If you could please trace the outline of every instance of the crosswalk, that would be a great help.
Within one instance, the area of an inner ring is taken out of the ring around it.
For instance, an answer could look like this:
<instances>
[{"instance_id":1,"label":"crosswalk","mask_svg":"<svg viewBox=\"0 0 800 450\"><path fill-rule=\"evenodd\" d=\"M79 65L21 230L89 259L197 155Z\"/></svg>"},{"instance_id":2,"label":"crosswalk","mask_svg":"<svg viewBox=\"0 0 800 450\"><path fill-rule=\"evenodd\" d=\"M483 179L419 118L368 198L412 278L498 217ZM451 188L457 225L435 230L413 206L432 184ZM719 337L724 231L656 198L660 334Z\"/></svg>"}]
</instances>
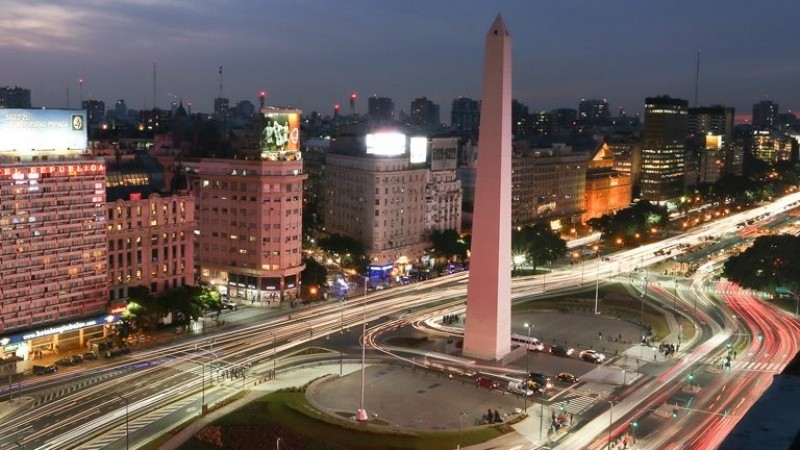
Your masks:
<instances>
[{"instance_id":1,"label":"crosswalk","mask_svg":"<svg viewBox=\"0 0 800 450\"><path fill-rule=\"evenodd\" d=\"M152 412L136 418L128 423L128 433L132 433L168 415L192 402L197 400L197 396L191 396L169 404L169 405ZM126 425L123 423L94 440L78 447L81 450L99 450L120 439L124 438L126 434Z\"/></svg>"},{"instance_id":2,"label":"crosswalk","mask_svg":"<svg viewBox=\"0 0 800 450\"><path fill-rule=\"evenodd\" d=\"M760 362L754 361L735 361L731 366L731 370L755 371L772 372L777 373L783 370L783 364L779 363Z\"/></svg>"},{"instance_id":3,"label":"crosswalk","mask_svg":"<svg viewBox=\"0 0 800 450\"><path fill-rule=\"evenodd\" d=\"M562 411L573 414L581 414L597 402L596 398L585 396L574 395L570 396L566 396L557 402L552 404L552 408L556 410Z\"/></svg>"},{"instance_id":4,"label":"crosswalk","mask_svg":"<svg viewBox=\"0 0 800 450\"><path fill-rule=\"evenodd\" d=\"M83 380L77 383L62 387L63 388L47 391L43 396L38 396L34 402L34 406L45 404L84 388L97 384L109 378L117 376L120 372L109 372L98 376Z\"/></svg>"}]
</instances>

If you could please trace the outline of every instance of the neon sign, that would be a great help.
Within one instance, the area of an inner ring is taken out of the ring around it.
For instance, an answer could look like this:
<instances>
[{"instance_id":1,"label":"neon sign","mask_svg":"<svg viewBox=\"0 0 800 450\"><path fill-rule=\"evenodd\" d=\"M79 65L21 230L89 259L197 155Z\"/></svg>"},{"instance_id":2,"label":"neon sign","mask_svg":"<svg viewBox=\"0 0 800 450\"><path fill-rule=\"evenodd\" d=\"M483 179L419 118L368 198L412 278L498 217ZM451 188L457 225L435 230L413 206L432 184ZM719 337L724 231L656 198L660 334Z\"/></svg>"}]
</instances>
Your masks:
<instances>
[{"instance_id":1,"label":"neon sign","mask_svg":"<svg viewBox=\"0 0 800 450\"><path fill-rule=\"evenodd\" d=\"M86 163L84 164L52 165L44 166L18 167L6 167L0 168L0 176L15 179L30 178L28 179L36 178L40 175L59 176L74 176L84 174L105 173L105 165L101 163Z\"/></svg>"}]
</instances>

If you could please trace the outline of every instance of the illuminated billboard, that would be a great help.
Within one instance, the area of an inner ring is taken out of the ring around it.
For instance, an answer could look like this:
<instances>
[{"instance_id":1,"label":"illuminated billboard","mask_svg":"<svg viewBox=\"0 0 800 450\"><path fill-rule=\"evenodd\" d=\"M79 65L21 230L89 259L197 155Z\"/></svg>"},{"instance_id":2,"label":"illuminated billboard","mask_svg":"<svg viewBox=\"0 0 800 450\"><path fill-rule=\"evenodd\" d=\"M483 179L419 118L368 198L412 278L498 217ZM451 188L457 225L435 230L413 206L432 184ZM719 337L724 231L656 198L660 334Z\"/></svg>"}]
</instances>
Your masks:
<instances>
[{"instance_id":1,"label":"illuminated billboard","mask_svg":"<svg viewBox=\"0 0 800 450\"><path fill-rule=\"evenodd\" d=\"M0 109L0 152L33 153L45 151L50 152L84 152L87 148L86 111L74 110L40 109Z\"/></svg>"},{"instance_id":2,"label":"illuminated billboard","mask_svg":"<svg viewBox=\"0 0 800 450\"><path fill-rule=\"evenodd\" d=\"M397 132L381 132L366 135L366 153L382 156L394 156L404 154L406 150L406 138L405 134Z\"/></svg>"},{"instance_id":3,"label":"illuminated billboard","mask_svg":"<svg viewBox=\"0 0 800 450\"><path fill-rule=\"evenodd\" d=\"M710 135L706 135L706 149L713 149L718 150L722 148L723 141L723 137L720 135L714 135L708 134Z\"/></svg>"},{"instance_id":4,"label":"illuminated billboard","mask_svg":"<svg viewBox=\"0 0 800 450\"><path fill-rule=\"evenodd\" d=\"M300 111L294 110L270 109L263 110L266 123L262 131L261 144L261 149L262 153L298 152L300 150L299 139L299 133Z\"/></svg>"},{"instance_id":5,"label":"illuminated billboard","mask_svg":"<svg viewBox=\"0 0 800 450\"><path fill-rule=\"evenodd\" d=\"M423 163L427 161L427 145L428 141L426 137L411 137L409 146L410 152L410 163Z\"/></svg>"}]
</instances>

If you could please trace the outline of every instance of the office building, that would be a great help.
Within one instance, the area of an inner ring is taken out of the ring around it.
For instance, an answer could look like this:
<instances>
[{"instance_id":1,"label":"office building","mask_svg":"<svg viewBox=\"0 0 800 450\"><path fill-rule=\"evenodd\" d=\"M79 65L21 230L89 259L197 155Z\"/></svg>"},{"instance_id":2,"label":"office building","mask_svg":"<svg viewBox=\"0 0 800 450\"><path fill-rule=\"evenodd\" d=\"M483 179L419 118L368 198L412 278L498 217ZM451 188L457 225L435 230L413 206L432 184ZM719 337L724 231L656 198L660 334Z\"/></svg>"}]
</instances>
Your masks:
<instances>
[{"instance_id":1,"label":"office building","mask_svg":"<svg viewBox=\"0 0 800 450\"><path fill-rule=\"evenodd\" d=\"M214 99L214 114L217 118L222 119L229 117L230 113L230 100L227 98L218 97Z\"/></svg>"},{"instance_id":2,"label":"office building","mask_svg":"<svg viewBox=\"0 0 800 450\"><path fill-rule=\"evenodd\" d=\"M601 100L593 99L582 99L579 104L578 113L578 121L583 124L592 125L601 125L610 123L610 112L608 103L606 99Z\"/></svg>"},{"instance_id":3,"label":"office building","mask_svg":"<svg viewBox=\"0 0 800 450\"><path fill-rule=\"evenodd\" d=\"M425 195L425 231L429 232L434 230L443 231L451 229L461 233L462 218L463 189L456 173L459 138L451 137L447 138L431 138L430 143L430 171L428 171Z\"/></svg>"},{"instance_id":4,"label":"office building","mask_svg":"<svg viewBox=\"0 0 800 450\"><path fill-rule=\"evenodd\" d=\"M480 112L480 102L466 97L460 97L452 101L451 114L451 126L457 131L461 131L469 133L477 131Z\"/></svg>"},{"instance_id":5,"label":"office building","mask_svg":"<svg viewBox=\"0 0 800 450\"><path fill-rule=\"evenodd\" d=\"M107 310L107 248L105 196L105 164L102 159L92 158L87 151L86 116L85 111L65 110L9 109L0 114L0 303L0 353L28 358L34 351L76 347L94 333L101 333ZM47 132L43 133L41 124L46 124Z\"/></svg>"},{"instance_id":6,"label":"office building","mask_svg":"<svg viewBox=\"0 0 800 450\"><path fill-rule=\"evenodd\" d=\"M11 109L15 108L22 109L27 109L31 108L31 90L19 87L2 86L0 89L0 108L6 108Z\"/></svg>"},{"instance_id":7,"label":"office building","mask_svg":"<svg viewBox=\"0 0 800 450\"><path fill-rule=\"evenodd\" d=\"M371 120L378 121L390 121L394 119L394 104L391 98L385 97L380 97L376 95L368 98L368 116Z\"/></svg>"},{"instance_id":8,"label":"office building","mask_svg":"<svg viewBox=\"0 0 800 450\"><path fill-rule=\"evenodd\" d=\"M707 182L712 183L725 174L742 175L743 154L741 148L733 145L734 118L735 112L733 107L718 106L689 108L688 117L688 149L699 157L699 182ZM708 136L718 136L720 139L708 139Z\"/></svg>"},{"instance_id":9,"label":"office building","mask_svg":"<svg viewBox=\"0 0 800 450\"><path fill-rule=\"evenodd\" d=\"M441 126L439 105L424 97L412 100L410 107L410 114L409 121L411 125L423 130L435 131Z\"/></svg>"},{"instance_id":10,"label":"office building","mask_svg":"<svg viewBox=\"0 0 800 450\"><path fill-rule=\"evenodd\" d=\"M686 139L688 131L687 121L688 111L688 101L664 96L646 98L645 108L645 123L643 137L641 168L641 199L657 202L662 202L675 199L681 195L684 189Z\"/></svg>"},{"instance_id":11,"label":"office building","mask_svg":"<svg viewBox=\"0 0 800 450\"><path fill-rule=\"evenodd\" d=\"M752 138L752 153L755 158L765 162L772 163L787 161L791 161L792 157L792 145L793 139L774 130L754 130Z\"/></svg>"},{"instance_id":12,"label":"office building","mask_svg":"<svg viewBox=\"0 0 800 450\"><path fill-rule=\"evenodd\" d=\"M125 100L124 99L120 99L116 101L115 106L114 113L116 121L120 122L124 122L128 120L128 112Z\"/></svg>"},{"instance_id":13,"label":"office building","mask_svg":"<svg viewBox=\"0 0 800 450\"><path fill-rule=\"evenodd\" d=\"M779 106L777 103L767 100L765 100L753 105L752 112L752 125L757 130L765 130L776 129L778 125Z\"/></svg>"},{"instance_id":14,"label":"office building","mask_svg":"<svg viewBox=\"0 0 800 450\"><path fill-rule=\"evenodd\" d=\"M95 100L83 100L82 103L82 107L87 113L87 119L90 126L99 126L103 121L105 117L105 105L103 101Z\"/></svg>"},{"instance_id":15,"label":"office building","mask_svg":"<svg viewBox=\"0 0 800 450\"><path fill-rule=\"evenodd\" d=\"M630 175L615 170L615 163L616 159L609 144L603 143L599 147L588 164L586 172L584 211L581 220L585 222L592 218L598 218L604 215L614 213L629 206L632 200L632 185Z\"/></svg>"}]
</instances>

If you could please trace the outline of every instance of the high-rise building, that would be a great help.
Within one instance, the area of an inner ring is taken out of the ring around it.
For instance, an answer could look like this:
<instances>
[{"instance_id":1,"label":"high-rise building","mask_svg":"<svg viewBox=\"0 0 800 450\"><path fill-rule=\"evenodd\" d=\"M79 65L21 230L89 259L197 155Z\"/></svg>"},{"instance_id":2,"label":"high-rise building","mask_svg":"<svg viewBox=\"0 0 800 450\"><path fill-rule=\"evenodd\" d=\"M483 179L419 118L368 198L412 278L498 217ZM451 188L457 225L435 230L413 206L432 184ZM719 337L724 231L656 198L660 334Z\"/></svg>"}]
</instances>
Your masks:
<instances>
[{"instance_id":1,"label":"high-rise building","mask_svg":"<svg viewBox=\"0 0 800 450\"><path fill-rule=\"evenodd\" d=\"M425 130L435 130L440 127L441 123L440 116L440 106L425 97L412 100L410 107L410 124Z\"/></svg>"},{"instance_id":2,"label":"high-rise building","mask_svg":"<svg viewBox=\"0 0 800 450\"><path fill-rule=\"evenodd\" d=\"M97 126L104 120L105 114L105 105L103 101L95 100L84 100L82 103L82 108L86 110L88 123L93 126Z\"/></svg>"},{"instance_id":3,"label":"high-rise building","mask_svg":"<svg viewBox=\"0 0 800 450\"><path fill-rule=\"evenodd\" d=\"M684 169L687 131L688 101L680 99L672 98L668 96L647 97L645 107L645 123L643 135L641 170L641 199L659 202L675 199L680 196L684 188Z\"/></svg>"},{"instance_id":4,"label":"high-rise building","mask_svg":"<svg viewBox=\"0 0 800 450\"><path fill-rule=\"evenodd\" d=\"M611 147L606 143L602 143L589 163L586 172L585 195L585 203L582 221L585 222L592 218L598 218L606 214L611 214L630 205L632 198L632 185L630 175L615 170L616 158Z\"/></svg>"},{"instance_id":5,"label":"high-rise building","mask_svg":"<svg viewBox=\"0 0 800 450\"><path fill-rule=\"evenodd\" d=\"M375 277L389 276L387 271L396 268L401 274L408 269L407 265L419 259L428 245L425 216L426 212L425 196L429 170L426 165L427 137L409 137L399 130L380 130L373 133L369 130L353 128L345 131L332 142L326 158L325 175L325 223L327 232L345 235L360 241L368 253L371 275ZM418 145L422 146L412 155L411 148Z\"/></svg>"},{"instance_id":6,"label":"high-rise building","mask_svg":"<svg viewBox=\"0 0 800 450\"><path fill-rule=\"evenodd\" d=\"M24 109L31 108L31 91L26 88L5 86L0 88L0 108L17 108Z\"/></svg>"},{"instance_id":7,"label":"high-rise building","mask_svg":"<svg viewBox=\"0 0 800 450\"><path fill-rule=\"evenodd\" d=\"M773 163L785 161L791 161L792 155L792 145L793 139L785 135L773 130L754 130L752 140L752 153L754 157L764 162Z\"/></svg>"},{"instance_id":8,"label":"high-rise building","mask_svg":"<svg viewBox=\"0 0 800 450\"><path fill-rule=\"evenodd\" d=\"M214 115L218 118L227 118L230 114L230 102L228 98L218 97L214 99Z\"/></svg>"},{"instance_id":9,"label":"high-rise building","mask_svg":"<svg viewBox=\"0 0 800 450\"><path fill-rule=\"evenodd\" d=\"M741 148L733 145L734 116L735 112L734 108L716 105L709 107L689 108L688 117L688 139L689 149L699 155L700 166L699 177L699 182L715 182L722 174L742 175L743 154ZM707 139L708 135L721 137L718 139Z\"/></svg>"},{"instance_id":10,"label":"high-rise building","mask_svg":"<svg viewBox=\"0 0 800 450\"><path fill-rule=\"evenodd\" d=\"M368 98L368 116L371 120L382 121L390 121L394 119L394 103L392 99L387 97L380 97L376 95Z\"/></svg>"},{"instance_id":11,"label":"high-rise building","mask_svg":"<svg viewBox=\"0 0 800 450\"><path fill-rule=\"evenodd\" d=\"M480 112L480 105L478 101L465 97L460 97L453 100L451 110L451 125L456 131L470 132L477 131Z\"/></svg>"},{"instance_id":12,"label":"high-rise building","mask_svg":"<svg viewBox=\"0 0 800 450\"><path fill-rule=\"evenodd\" d=\"M601 125L610 123L610 112L608 103L606 99L601 100L593 99L582 99L579 104L578 115L578 121L583 124L594 125Z\"/></svg>"},{"instance_id":13,"label":"high-rise building","mask_svg":"<svg viewBox=\"0 0 800 450\"><path fill-rule=\"evenodd\" d=\"M446 138L432 138L430 142L430 170L428 174L425 194L426 210L425 227L427 231L437 230L441 231L452 229L460 233L462 224L462 213L463 191L461 183L456 174L459 142L459 138L450 137Z\"/></svg>"},{"instance_id":14,"label":"high-rise building","mask_svg":"<svg viewBox=\"0 0 800 450\"><path fill-rule=\"evenodd\" d=\"M127 121L128 117L128 112L125 100L123 99L118 99L115 104L115 119L118 121Z\"/></svg>"},{"instance_id":15,"label":"high-rise building","mask_svg":"<svg viewBox=\"0 0 800 450\"><path fill-rule=\"evenodd\" d=\"M753 105L752 112L752 124L756 130L765 130L777 128L778 124L779 105L777 103L767 100L765 100Z\"/></svg>"},{"instance_id":16,"label":"high-rise building","mask_svg":"<svg viewBox=\"0 0 800 450\"><path fill-rule=\"evenodd\" d=\"M0 197L0 324L0 355L11 353L27 359L33 351L82 346L87 338L103 331L104 316L108 316L106 211L105 206L105 164L102 159L92 158L87 150L86 115L84 111L65 110L13 109L0 114Z\"/></svg>"},{"instance_id":17,"label":"high-rise building","mask_svg":"<svg viewBox=\"0 0 800 450\"><path fill-rule=\"evenodd\" d=\"M549 137L553 135L554 129L553 117L551 113L543 111L532 114L532 118L533 122L532 127L532 132L535 137Z\"/></svg>"},{"instance_id":18,"label":"high-rise building","mask_svg":"<svg viewBox=\"0 0 800 450\"><path fill-rule=\"evenodd\" d=\"M470 274L463 351L464 356L485 360L501 361L510 351L511 317L511 260L512 178L512 138L511 95L512 91L511 38L502 17L498 15L486 35L485 54L483 77L479 145L476 175L475 206L473 215Z\"/></svg>"}]
</instances>

